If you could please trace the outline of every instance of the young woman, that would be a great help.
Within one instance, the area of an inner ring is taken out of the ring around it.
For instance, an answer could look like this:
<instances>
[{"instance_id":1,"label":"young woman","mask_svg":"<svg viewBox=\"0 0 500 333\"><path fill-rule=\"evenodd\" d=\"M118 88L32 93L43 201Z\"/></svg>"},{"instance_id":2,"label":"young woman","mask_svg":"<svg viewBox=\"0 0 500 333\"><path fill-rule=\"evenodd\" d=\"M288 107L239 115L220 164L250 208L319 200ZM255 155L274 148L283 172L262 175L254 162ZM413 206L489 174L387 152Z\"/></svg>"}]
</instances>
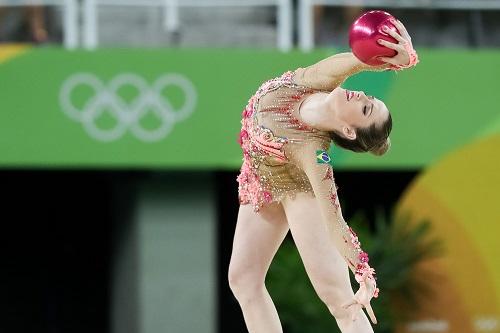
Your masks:
<instances>
[{"instance_id":1,"label":"young woman","mask_svg":"<svg viewBox=\"0 0 500 333\"><path fill-rule=\"evenodd\" d=\"M380 44L397 51L397 55L391 58L380 58L386 64L376 67L365 65L350 53L334 55L306 68L300 68L264 83L250 100L244 111L239 141L243 151L243 164L238 178L240 206L229 269L229 284L242 309L249 333L280 333L282 329L276 309L264 284L265 276L273 257L290 228L292 235L315 291L335 318L342 332L365 333L374 332L363 310L364 306L374 324L376 319L370 304L371 297L378 297L374 269L369 266L368 254L362 250L356 234L343 220L328 151L331 141L344 148L358 152L370 152L381 156L390 146L389 134L392 127L391 115L383 102L362 92L344 90L340 85L349 76L365 70L401 69L414 66L419 60L412 46L410 36L400 21L393 22L401 34L389 29L384 30L397 40L397 45L380 39ZM355 295L352 289L349 278L348 268L353 272L360 286Z\"/></svg>"}]
</instances>

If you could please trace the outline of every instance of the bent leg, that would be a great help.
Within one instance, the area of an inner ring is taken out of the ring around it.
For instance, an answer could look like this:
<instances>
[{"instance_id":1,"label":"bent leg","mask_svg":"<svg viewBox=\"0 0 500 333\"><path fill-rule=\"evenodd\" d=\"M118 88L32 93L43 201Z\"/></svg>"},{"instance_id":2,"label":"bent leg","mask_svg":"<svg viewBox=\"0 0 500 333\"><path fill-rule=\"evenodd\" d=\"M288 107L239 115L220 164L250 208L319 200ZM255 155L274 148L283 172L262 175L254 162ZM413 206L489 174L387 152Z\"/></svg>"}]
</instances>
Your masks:
<instances>
[{"instance_id":1,"label":"bent leg","mask_svg":"<svg viewBox=\"0 0 500 333\"><path fill-rule=\"evenodd\" d=\"M360 309L354 321L350 318L348 310L342 309L342 305L353 299L354 295L349 277L349 267L331 240L325 224L322 219L319 206L316 199L308 194L299 193L295 199L286 198L283 203L291 233L299 252L307 273L316 292L335 318L339 327L343 333L372 333L373 330L364 312Z\"/></svg>"},{"instance_id":2,"label":"bent leg","mask_svg":"<svg viewBox=\"0 0 500 333\"><path fill-rule=\"evenodd\" d=\"M250 205L240 205L228 275L230 287L241 307L249 333L281 333L282 329L276 309L265 286L265 277L272 260L289 229L285 214L281 204L273 204L262 207L259 213L255 213Z\"/></svg>"}]
</instances>

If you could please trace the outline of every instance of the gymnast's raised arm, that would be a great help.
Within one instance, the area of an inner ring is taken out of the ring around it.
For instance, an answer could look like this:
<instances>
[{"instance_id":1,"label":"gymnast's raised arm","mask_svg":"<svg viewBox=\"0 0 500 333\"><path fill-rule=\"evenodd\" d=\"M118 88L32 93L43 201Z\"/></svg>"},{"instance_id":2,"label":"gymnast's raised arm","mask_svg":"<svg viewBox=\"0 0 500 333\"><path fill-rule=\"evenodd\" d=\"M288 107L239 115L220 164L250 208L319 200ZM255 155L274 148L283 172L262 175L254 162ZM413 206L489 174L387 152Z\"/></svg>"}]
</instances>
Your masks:
<instances>
[{"instance_id":1,"label":"gymnast's raised arm","mask_svg":"<svg viewBox=\"0 0 500 333\"><path fill-rule=\"evenodd\" d=\"M414 66L418 61L418 57L411 43L411 38L403 24L397 20L392 22L401 33L401 35L390 29L383 30L399 42L393 43L380 39L379 44L397 51L396 57L380 57L379 59L385 63L379 66L372 66L365 64L355 57L353 53L349 52L336 54L307 67L297 69L295 79L297 83L306 85L316 89L331 90L338 86L350 76L363 71L382 71L388 69L393 69L397 70Z\"/></svg>"}]
</instances>

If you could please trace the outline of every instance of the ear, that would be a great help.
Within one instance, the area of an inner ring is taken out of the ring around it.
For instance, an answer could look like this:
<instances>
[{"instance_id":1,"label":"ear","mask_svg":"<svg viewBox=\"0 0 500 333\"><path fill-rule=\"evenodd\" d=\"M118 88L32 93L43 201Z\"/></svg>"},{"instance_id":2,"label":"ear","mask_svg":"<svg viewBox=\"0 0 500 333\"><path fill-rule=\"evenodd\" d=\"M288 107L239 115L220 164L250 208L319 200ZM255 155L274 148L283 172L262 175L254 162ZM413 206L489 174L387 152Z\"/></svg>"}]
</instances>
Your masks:
<instances>
[{"instance_id":1,"label":"ear","mask_svg":"<svg viewBox=\"0 0 500 333\"><path fill-rule=\"evenodd\" d=\"M356 131L351 127L346 125L342 127L342 132L343 134L347 139L354 140L356 139Z\"/></svg>"}]
</instances>

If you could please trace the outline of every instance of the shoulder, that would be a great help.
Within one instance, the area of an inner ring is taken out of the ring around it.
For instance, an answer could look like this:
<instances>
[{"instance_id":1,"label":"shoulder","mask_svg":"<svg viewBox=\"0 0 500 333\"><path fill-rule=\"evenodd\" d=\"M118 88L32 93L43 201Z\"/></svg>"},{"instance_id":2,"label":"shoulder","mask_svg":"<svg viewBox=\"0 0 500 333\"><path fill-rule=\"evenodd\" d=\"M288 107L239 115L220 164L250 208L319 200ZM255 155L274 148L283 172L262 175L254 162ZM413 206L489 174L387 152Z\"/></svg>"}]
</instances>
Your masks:
<instances>
[{"instance_id":1,"label":"shoulder","mask_svg":"<svg viewBox=\"0 0 500 333\"><path fill-rule=\"evenodd\" d=\"M291 160L297 164L302 165L308 162L315 162L317 157L318 156L324 153L327 153L330 147L331 141L328 137L324 136L316 136L312 137L307 137L295 143L289 145L289 149Z\"/></svg>"},{"instance_id":2,"label":"shoulder","mask_svg":"<svg viewBox=\"0 0 500 333\"><path fill-rule=\"evenodd\" d=\"M313 88L309 83L307 79L310 70L309 67L300 67L298 68L291 73L293 73L292 78L292 83L298 86L306 87L309 88Z\"/></svg>"}]
</instances>

